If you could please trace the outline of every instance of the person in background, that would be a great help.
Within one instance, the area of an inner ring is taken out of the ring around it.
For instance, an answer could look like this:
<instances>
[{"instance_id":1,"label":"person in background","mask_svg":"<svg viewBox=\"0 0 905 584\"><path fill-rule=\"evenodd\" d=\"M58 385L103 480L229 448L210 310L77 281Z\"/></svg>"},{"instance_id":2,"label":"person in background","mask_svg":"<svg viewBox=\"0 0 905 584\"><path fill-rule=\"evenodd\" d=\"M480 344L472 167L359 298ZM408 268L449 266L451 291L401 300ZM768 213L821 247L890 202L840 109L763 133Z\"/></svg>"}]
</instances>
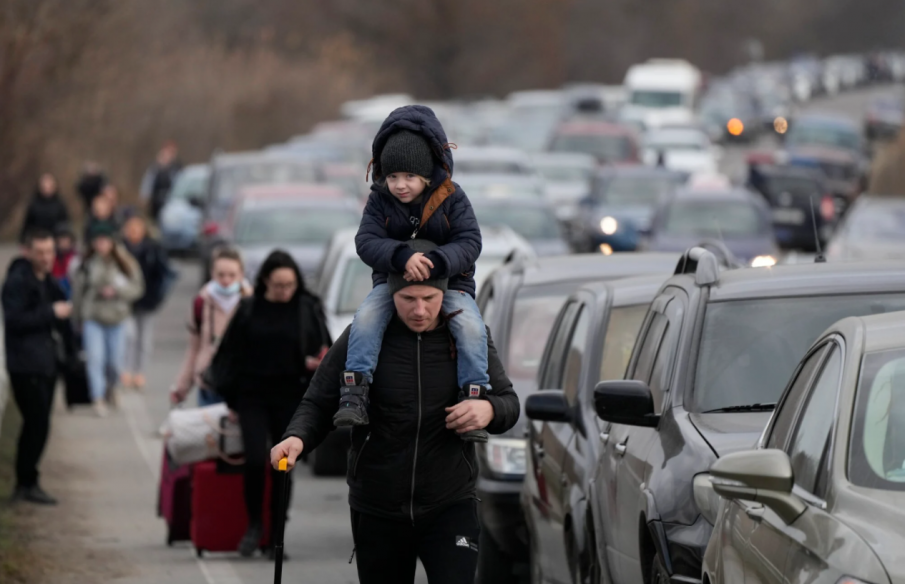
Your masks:
<instances>
[{"instance_id":1,"label":"person in background","mask_svg":"<svg viewBox=\"0 0 905 584\"><path fill-rule=\"evenodd\" d=\"M119 207L119 197L118 190L113 184L106 184L102 190L100 195L93 200L91 210L84 227L84 236L86 244L89 240L89 233L94 226L102 223L107 225L113 232L118 233L123 225L127 211Z\"/></svg>"},{"instance_id":2,"label":"person in background","mask_svg":"<svg viewBox=\"0 0 905 584\"><path fill-rule=\"evenodd\" d=\"M122 233L124 246L140 266L144 282L144 294L132 305L132 314L127 323L125 342L125 356L121 381L123 387L142 390L146 385L145 369L150 360L153 346L153 334L155 314L163 303L177 277L176 272L171 268L167 254L159 242L149 236L145 219L137 213L126 220Z\"/></svg>"},{"instance_id":3,"label":"person in background","mask_svg":"<svg viewBox=\"0 0 905 584\"><path fill-rule=\"evenodd\" d=\"M101 417L108 415L105 403L109 390L113 389L118 379L122 356L123 336L126 321L131 313L132 304L144 294L144 284L141 269L136 261L114 238L116 234L110 223L103 222L95 224L89 233L90 247L75 272L73 291L74 318L77 328L81 328L91 394L96 413Z\"/></svg>"},{"instance_id":4,"label":"person in background","mask_svg":"<svg viewBox=\"0 0 905 584\"><path fill-rule=\"evenodd\" d=\"M222 398L205 385L202 375L208 367L223 335L238 306L241 299L252 295L254 289L243 279L244 267L240 253L232 248L219 248L213 252L212 267L212 280L203 286L193 301L188 326L190 337L183 364L171 391L171 402L175 404L183 402L193 387L198 387L198 405L204 406L222 402Z\"/></svg>"},{"instance_id":5,"label":"person in background","mask_svg":"<svg viewBox=\"0 0 905 584\"><path fill-rule=\"evenodd\" d=\"M58 332L71 348L71 331L66 321L72 312L72 305L67 301L51 275L55 254L53 236L49 231L34 228L27 237L25 244L25 256L15 259L10 266L2 290L6 361L13 397L23 418L16 454L16 484L13 499L48 505L56 504L56 500L40 488L38 467L47 440L57 372L57 354L53 333Z\"/></svg>"},{"instance_id":6,"label":"person in background","mask_svg":"<svg viewBox=\"0 0 905 584\"><path fill-rule=\"evenodd\" d=\"M91 211L93 201L101 192L104 187L107 183L107 178L98 163L93 161L87 161L84 166L82 173L76 185L76 189L82 202L85 215L88 215Z\"/></svg>"},{"instance_id":7,"label":"person in background","mask_svg":"<svg viewBox=\"0 0 905 584\"><path fill-rule=\"evenodd\" d=\"M68 223L64 223L57 226L54 232L56 252L52 273L53 276L63 291L67 299L71 299L71 281L69 275L69 271L77 252L75 245L76 240L74 231Z\"/></svg>"},{"instance_id":8,"label":"person in background","mask_svg":"<svg viewBox=\"0 0 905 584\"><path fill-rule=\"evenodd\" d=\"M175 142L167 141L159 150L155 161L147 170L142 180L140 190L140 198L147 207L149 215L157 222L160 211L167 202L171 189L176 177L183 167L178 159L178 148Z\"/></svg>"},{"instance_id":9,"label":"person in background","mask_svg":"<svg viewBox=\"0 0 905 584\"><path fill-rule=\"evenodd\" d=\"M264 466L269 461L268 438L274 443L279 441L307 389L310 377L331 344L322 308L318 299L307 290L298 266L289 254L277 249L269 255L260 268L252 297L242 300L226 331L212 362L212 378L215 390L223 396L230 410L230 416L240 424L245 453L244 494L249 526L239 545L240 555L251 556L263 536ZM277 503L281 498L275 490L271 498L272 518L280 511ZM274 475L272 484L274 488L282 482Z\"/></svg>"},{"instance_id":10,"label":"person in background","mask_svg":"<svg viewBox=\"0 0 905 584\"><path fill-rule=\"evenodd\" d=\"M27 208L19 239L20 243L24 243L30 230L39 229L52 234L58 225L69 221L69 213L59 193L58 184L55 177L50 173L43 173L40 178L34 194Z\"/></svg>"}]
</instances>

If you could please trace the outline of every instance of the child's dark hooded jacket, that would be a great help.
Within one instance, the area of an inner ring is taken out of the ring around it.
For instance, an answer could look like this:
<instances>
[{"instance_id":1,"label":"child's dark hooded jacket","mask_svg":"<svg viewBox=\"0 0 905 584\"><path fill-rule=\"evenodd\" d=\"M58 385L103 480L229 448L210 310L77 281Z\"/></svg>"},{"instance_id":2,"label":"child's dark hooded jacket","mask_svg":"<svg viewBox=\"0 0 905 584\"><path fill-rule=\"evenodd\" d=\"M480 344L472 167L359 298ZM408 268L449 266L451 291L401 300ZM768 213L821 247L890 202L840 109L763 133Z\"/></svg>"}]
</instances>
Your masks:
<instances>
[{"instance_id":1,"label":"child's dark hooded jacket","mask_svg":"<svg viewBox=\"0 0 905 584\"><path fill-rule=\"evenodd\" d=\"M426 256L434 262L431 278L449 277L449 290L459 290L474 296L476 286L474 278L475 264L482 247L480 230L471 205L464 192L452 181L453 161L445 132L433 111L426 106L414 105L395 109L383 123L374 140L372 148L374 182L355 241L358 254L374 271L372 278L375 286L386 282L388 272L404 273L406 263L414 253L404 242L415 237L430 240L440 247ZM381 153L389 137L400 129L419 133L425 137L435 157L435 163L430 186L425 189L419 203L404 204L394 197L385 186L380 161ZM418 226L412 223L409 217L421 217Z\"/></svg>"}]
</instances>

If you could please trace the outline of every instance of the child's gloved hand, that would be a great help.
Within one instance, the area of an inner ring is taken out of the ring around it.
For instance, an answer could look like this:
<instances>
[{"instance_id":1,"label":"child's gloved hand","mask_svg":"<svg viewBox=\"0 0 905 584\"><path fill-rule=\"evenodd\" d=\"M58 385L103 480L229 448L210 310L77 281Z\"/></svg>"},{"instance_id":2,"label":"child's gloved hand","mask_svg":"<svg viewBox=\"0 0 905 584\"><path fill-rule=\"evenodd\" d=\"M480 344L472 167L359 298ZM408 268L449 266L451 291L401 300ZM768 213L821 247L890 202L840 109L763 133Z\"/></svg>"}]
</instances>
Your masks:
<instances>
[{"instance_id":1,"label":"child's gloved hand","mask_svg":"<svg viewBox=\"0 0 905 584\"><path fill-rule=\"evenodd\" d=\"M406 262L406 271L404 277L406 281L412 281L417 282L429 279L430 275L430 271L434 266L432 262L421 253L416 253Z\"/></svg>"}]
</instances>

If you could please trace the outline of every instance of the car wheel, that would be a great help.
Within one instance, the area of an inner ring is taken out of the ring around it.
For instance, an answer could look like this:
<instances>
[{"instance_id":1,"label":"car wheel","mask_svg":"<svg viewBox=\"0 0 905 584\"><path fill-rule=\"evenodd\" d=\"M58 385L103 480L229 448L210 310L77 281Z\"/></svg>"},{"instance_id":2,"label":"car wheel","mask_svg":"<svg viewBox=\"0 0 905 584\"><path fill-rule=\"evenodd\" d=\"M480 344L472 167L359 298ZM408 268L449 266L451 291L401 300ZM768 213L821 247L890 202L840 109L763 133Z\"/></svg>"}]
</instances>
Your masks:
<instances>
[{"instance_id":1,"label":"car wheel","mask_svg":"<svg viewBox=\"0 0 905 584\"><path fill-rule=\"evenodd\" d=\"M494 539L488 535L486 530L482 529L479 541L479 554L476 584L517 584L517 580L514 574L514 562L497 544Z\"/></svg>"},{"instance_id":2,"label":"car wheel","mask_svg":"<svg viewBox=\"0 0 905 584\"><path fill-rule=\"evenodd\" d=\"M660 556L657 552L653 559L650 576L650 584L670 584L670 579Z\"/></svg>"}]
</instances>

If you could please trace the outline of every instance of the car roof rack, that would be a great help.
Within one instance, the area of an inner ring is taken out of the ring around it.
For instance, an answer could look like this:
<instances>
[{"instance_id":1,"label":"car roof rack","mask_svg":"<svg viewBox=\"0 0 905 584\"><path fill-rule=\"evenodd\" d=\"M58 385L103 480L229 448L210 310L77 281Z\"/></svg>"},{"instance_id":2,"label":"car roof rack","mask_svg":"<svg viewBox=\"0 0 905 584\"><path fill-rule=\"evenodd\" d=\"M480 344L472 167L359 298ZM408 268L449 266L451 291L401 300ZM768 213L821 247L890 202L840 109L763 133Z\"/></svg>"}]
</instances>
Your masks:
<instances>
[{"instance_id":1,"label":"car roof rack","mask_svg":"<svg viewBox=\"0 0 905 584\"><path fill-rule=\"evenodd\" d=\"M698 286L703 286L715 284L719 281L720 263L715 254L708 250L699 246L691 248L684 253L677 264L674 275L689 274L694 274L695 278L695 284Z\"/></svg>"}]
</instances>

